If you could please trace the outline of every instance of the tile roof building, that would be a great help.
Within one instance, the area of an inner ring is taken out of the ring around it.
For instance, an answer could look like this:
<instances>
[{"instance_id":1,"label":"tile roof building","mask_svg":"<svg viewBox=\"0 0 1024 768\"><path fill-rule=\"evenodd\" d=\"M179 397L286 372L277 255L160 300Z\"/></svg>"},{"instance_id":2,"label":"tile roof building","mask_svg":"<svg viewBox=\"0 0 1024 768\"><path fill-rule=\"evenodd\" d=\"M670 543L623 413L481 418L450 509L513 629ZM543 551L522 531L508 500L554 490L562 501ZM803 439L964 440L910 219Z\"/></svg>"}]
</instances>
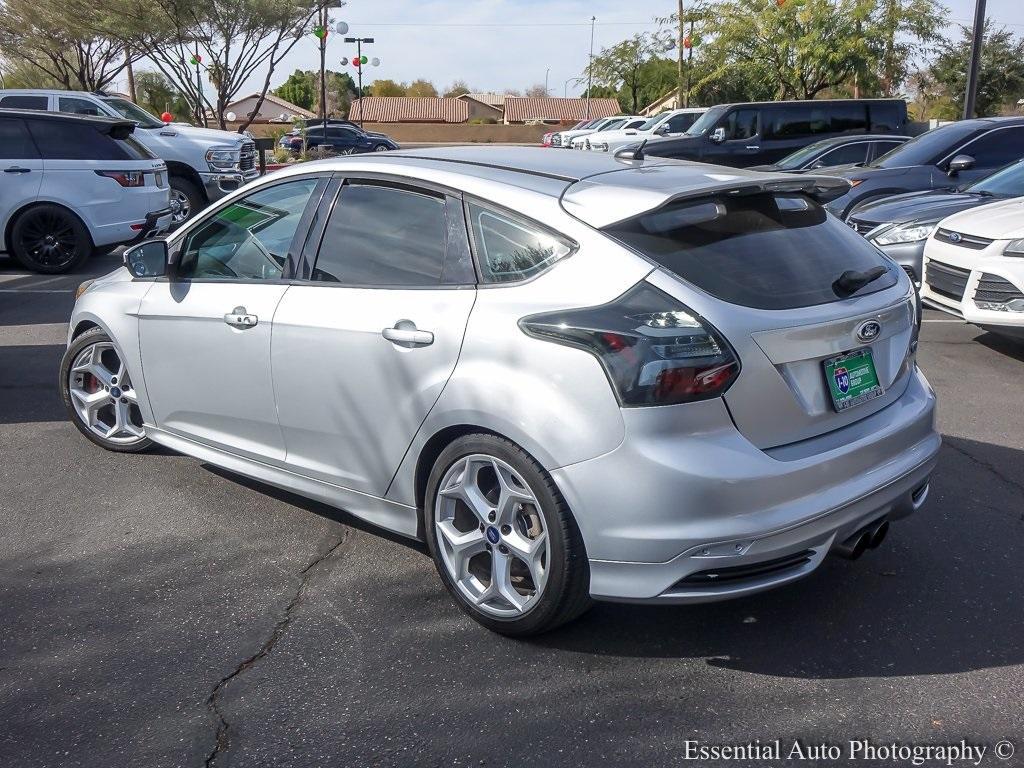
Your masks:
<instances>
[{"instance_id":1,"label":"tile roof building","mask_svg":"<svg viewBox=\"0 0 1024 768\"><path fill-rule=\"evenodd\" d=\"M348 120L383 123L418 122L462 123L469 121L470 113L470 104L461 98L449 97L414 97L396 96L379 97L369 96L353 101L349 113Z\"/></svg>"},{"instance_id":2,"label":"tile roof building","mask_svg":"<svg viewBox=\"0 0 1024 768\"><path fill-rule=\"evenodd\" d=\"M593 98L589 100L589 112L586 98L530 97L521 97L505 96L504 101L504 123L523 123L535 119L554 120L564 123L576 122L588 118L607 117L621 113L620 105L615 98Z\"/></svg>"}]
</instances>

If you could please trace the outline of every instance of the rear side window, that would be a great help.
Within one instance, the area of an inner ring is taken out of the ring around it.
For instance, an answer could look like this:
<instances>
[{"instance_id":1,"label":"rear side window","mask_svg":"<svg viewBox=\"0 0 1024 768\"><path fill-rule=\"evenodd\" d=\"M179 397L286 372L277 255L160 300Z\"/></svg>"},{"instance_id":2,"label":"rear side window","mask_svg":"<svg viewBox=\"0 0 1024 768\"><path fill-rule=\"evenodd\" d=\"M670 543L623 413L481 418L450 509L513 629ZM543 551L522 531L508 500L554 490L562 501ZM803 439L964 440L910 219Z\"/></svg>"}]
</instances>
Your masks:
<instances>
[{"instance_id":1,"label":"rear side window","mask_svg":"<svg viewBox=\"0 0 1024 768\"><path fill-rule=\"evenodd\" d=\"M834 103L829 106L828 111L830 118L831 132L840 133L848 132L861 133L866 131L868 127L868 111L866 103L856 101L847 103Z\"/></svg>"},{"instance_id":2,"label":"rear side window","mask_svg":"<svg viewBox=\"0 0 1024 768\"><path fill-rule=\"evenodd\" d=\"M772 107L767 112L768 124L765 131L765 138L784 139L811 136L828 133L832 131L830 115L825 107L799 104Z\"/></svg>"},{"instance_id":3,"label":"rear side window","mask_svg":"<svg viewBox=\"0 0 1024 768\"><path fill-rule=\"evenodd\" d=\"M67 97L61 96L58 101L58 111L65 113L99 116L101 113L97 105L90 101L79 97Z\"/></svg>"},{"instance_id":4,"label":"rear side window","mask_svg":"<svg viewBox=\"0 0 1024 768\"><path fill-rule=\"evenodd\" d=\"M858 142L836 148L826 153L817 161L812 166L812 168L819 168L854 163L862 163L866 161L867 157L868 142Z\"/></svg>"},{"instance_id":5,"label":"rear side window","mask_svg":"<svg viewBox=\"0 0 1024 768\"><path fill-rule=\"evenodd\" d=\"M898 132L902 130L906 117L905 109L898 104L889 102L890 103L869 103L870 131L882 133Z\"/></svg>"},{"instance_id":6,"label":"rear side window","mask_svg":"<svg viewBox=\"0 0 1024 768\"><path fill-rule=\"evenodd\" d=\"M313 273L314 280L370 287L428 287L441 285L446 251L447 235L444 198L396 187L370 184L345 184L328 221Z\"/></svg>"},{"instance_id":7,"label":"rear side window","mask_svg":"<svg viewBox=\"0 0 1024 768\"><path fill-rule=\"evenodd\" d=\"M9 160L38 159L39 155L22 118L0 117L0 159Z\"/></svg>"},{"instance_id":8,"label":"rear side window","mask_svg":"<svg viewBox=\"0 0 1024 768\"><path fill-rule=\"evenodd\" d=\"M560 259L572 253L572 246L565 240L524 219L483 206L472 203L468 206L472 231L483 282L488 283L517 282L538 275Z\"/></svg>"},{"instance_id":9,"label":"rear side window","mask_svg":"<svg viewBox=\"0 0 1024 768\"><path fill-rule=\"evenodd\" d=\"M47 111L48 107L48 97L44 96L14 95L10 95L0 98L0 108L11 109L24 109L42 111Z\"/></svg>"},{"instance_id":10,"label":"rear side window","mask_svg":"<svg viewBox=\"0 0 1024 768\"><path fill-rule=\"evenodd\" d=\"M973 157L978 168L990 168L1002 166L1019 159L1024 153L1024 127L1012 127L990 131L959 151Z\"/></svg>"},{"instance_id":11,"label":"rear side window","mask_svg":"<svg viewBox=\"0 0 1024 768\"><path fill-rule=\"evenodd\" d=\"M686 131L700 117L700 113L682 113L670 117L667 122L669 133L681 133Z\"/></svg>"},{"instance_id":12,"label":"rear side window","mask_svg":"<svg viewBox=\"0 0 1024 768\"><path fill-rule=\"evenodd\" d=\"M848 269L860 272L882 265L888 272L853 295L864 295L888 288L897 282L896 268L862 237L804 196L759 193L740 196L715 196L673 204L606 229L608 233L681 278L724 301L750 307L773 310L796 308L828 303L839 299L832 285Z\"/></svg>"},{"instance_id":13,"label":"rear side window","mask_svg":"<svg viewBox=\"0 0 1024 768\"><path fill-rule=\"evenodd\" d=\"M122 143L100 132L90 125L79 122L66 122L55 120L28 120L29 129L44 159L89 160L126 160L135 159Z\"/></svg>"}]
</instances>

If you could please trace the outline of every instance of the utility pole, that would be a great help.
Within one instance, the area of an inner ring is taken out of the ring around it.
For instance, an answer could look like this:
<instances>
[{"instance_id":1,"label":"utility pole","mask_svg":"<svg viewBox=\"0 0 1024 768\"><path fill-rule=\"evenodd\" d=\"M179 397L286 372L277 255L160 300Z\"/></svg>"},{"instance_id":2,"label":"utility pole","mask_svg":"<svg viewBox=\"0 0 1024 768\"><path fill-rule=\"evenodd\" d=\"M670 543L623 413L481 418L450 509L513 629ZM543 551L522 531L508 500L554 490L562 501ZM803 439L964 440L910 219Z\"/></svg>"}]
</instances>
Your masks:
<instances>
[{"instance_id":1,"label":"utility pole","mask_svg":"<svg viewBox=\"0 0 1024 768\"><path fill-rule=\"evenodd\" d=\"M974 116L977 90L977 83L980 67L981 50L983 42L983 33L985 24L986 0L976 0L976 4L970 62L964 104L963 119L969 119Z\"/></svg>"},{"instance_id":2,"label":"utility pole","mask_svg":"<svg viewBox=\"0 0 1024 768\"><path fill-rule=\"evenodd\" d=\"M197 118L202 124L206 128L207 122L202 87L202 81L200 68L201 64L201 59L199 51L198 38L195 43L195 51L194 55L197 92L198 96L197 101Z\"/></svg>"},{"instance_id":3,"label":"utility pole","mask_svg":"<svg viewBox=\"0 0 1024 768\"><path fill-rule=\"evenodd\" d=\"M677 45L678 49L677 66L677 108L686 106L686 98L684 90L684 41L685 37L684 30L684 0L678 0L677 6L678 22L678 28Z\"/></svg>"},{"instance_id":4,"label":"utility pole","mask_svg":"<svg viewBox=\"0 0 1024 768\"><path fill-rule=\"evenodd\" d=\"M137 97L136 86L131 53L130 49L126 45L124 52L126 63L126 72L129 100L136 104L138 100Z\"/></svg>"},{"instance_id":5,"label":"utility pole","mask_svg":"<svg viewBox=\"0 0 1024 768\"><path fill-rule=\"evenodd\" d=\"M692 18L689 23L689 35L691 44L687 52L687 59L685 85L685 89L683 95L682 107L688 107L688 101L691 84L692 63L693 49L693 32L694 22Z\"/></svg>"},{"instance_id":6,"label":"utility pole","mask_svg":"<svg viewBox=\"0 0 1024 768\"><path fill-rule=\"evenodd\" d=\"M546 68L544 88L545 90L545 97L549 96L548 82L549 80L550 68Z\"/></svg>"},{"instance_id":7,"label":"utility pole","mask_svg":"<svg viewBox=\"0 0 1024 768\"><path fill-rule=\"evenodd\" d=\"M327 26L328 22L326 6L322 6L318 12L318 18L320 29L324 31L319 38L320 68L319 76L320 96L320 118L326 132L327 109L326 98L326 43L328 35Z\"/></svg>"},{"instance_id":8,"label":"utility pole","mask_svg":"<svg viewBox=\"0 0 1024 768\"><path fill-rule=\"evenodd\" d=\"M591 21L590 47L588 69L588 81L586 105L586 119L590 120L591 110L592 73L593 61L594 28L596 20L596 16L592 16Z\"/></svg>"},{"instance_id":9,"label":"utility pole","mask_svg":"<svg viewBox=\"0 0 1024 768\"><path fill-rule=\"evenodd\" d=\"M362 100L362 70L363 66L362 62L361 45L364 43L370 44L374 43L374 38L370 37L359 38L355 37L344 37L346 43L357 43L357 56L355 60L359 63L357 67L358 85L358 92L357 97L360 103L359 124L361 130L363 127L363 116L364 112ZM378 61L374 59L374 65Z\"/></svg>"}]
</instances>

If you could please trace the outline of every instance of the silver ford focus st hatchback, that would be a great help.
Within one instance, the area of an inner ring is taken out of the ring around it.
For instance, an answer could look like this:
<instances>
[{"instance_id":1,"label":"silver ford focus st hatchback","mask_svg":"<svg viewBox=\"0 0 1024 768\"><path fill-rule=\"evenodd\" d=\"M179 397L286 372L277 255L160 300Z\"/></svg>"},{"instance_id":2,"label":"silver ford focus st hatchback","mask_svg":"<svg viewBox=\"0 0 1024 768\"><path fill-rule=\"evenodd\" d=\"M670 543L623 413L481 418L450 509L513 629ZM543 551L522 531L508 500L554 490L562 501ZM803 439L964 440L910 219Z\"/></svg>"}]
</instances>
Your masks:
<instances>
[{"instance_id":1,"label":"silver ford focus st hatchback","mask_svg":"<svg viewBox=\"0 0 1024 768\"><path fill-rule=\"evenodd\" d=\"M891 522L922 506L940 442L934 426L934 394L915 364L918 307L913 287L899 267L821 207L845 191L845 180L757 173L678 161L513 148L465 148L400 152L303 164L247 185L168 237L129 249L124 267L83 287L73 313L59 380L71 420L91 441L114 451L140 451L154 443L338 507L375 525L427 543L442 580L460 606L484 626L513 636L542 632L579 615L594 600L689 604L746 595L808 576L830 552L853 557L880 544Z\"/></svg>"}]
</instances>

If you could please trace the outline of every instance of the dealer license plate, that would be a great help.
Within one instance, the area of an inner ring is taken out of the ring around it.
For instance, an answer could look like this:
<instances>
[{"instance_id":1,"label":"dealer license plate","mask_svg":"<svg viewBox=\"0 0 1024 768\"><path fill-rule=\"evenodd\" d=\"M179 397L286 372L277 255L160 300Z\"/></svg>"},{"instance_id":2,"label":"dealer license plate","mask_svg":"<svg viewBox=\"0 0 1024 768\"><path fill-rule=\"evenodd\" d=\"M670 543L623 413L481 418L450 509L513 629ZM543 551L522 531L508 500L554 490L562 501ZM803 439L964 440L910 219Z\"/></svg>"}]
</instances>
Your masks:
<instances>
[{"instance_id":1,"label":"dealer license plate","mask_svg":"<svg viewBox=\"0 0 1024 768\"><path fill-rule=\"evenodd\" d=\"M864 348L824 361L825 377L836 411L841 412L881 396L884 392L879 382L870 349Z\"/></svg>"}]
</instances>

